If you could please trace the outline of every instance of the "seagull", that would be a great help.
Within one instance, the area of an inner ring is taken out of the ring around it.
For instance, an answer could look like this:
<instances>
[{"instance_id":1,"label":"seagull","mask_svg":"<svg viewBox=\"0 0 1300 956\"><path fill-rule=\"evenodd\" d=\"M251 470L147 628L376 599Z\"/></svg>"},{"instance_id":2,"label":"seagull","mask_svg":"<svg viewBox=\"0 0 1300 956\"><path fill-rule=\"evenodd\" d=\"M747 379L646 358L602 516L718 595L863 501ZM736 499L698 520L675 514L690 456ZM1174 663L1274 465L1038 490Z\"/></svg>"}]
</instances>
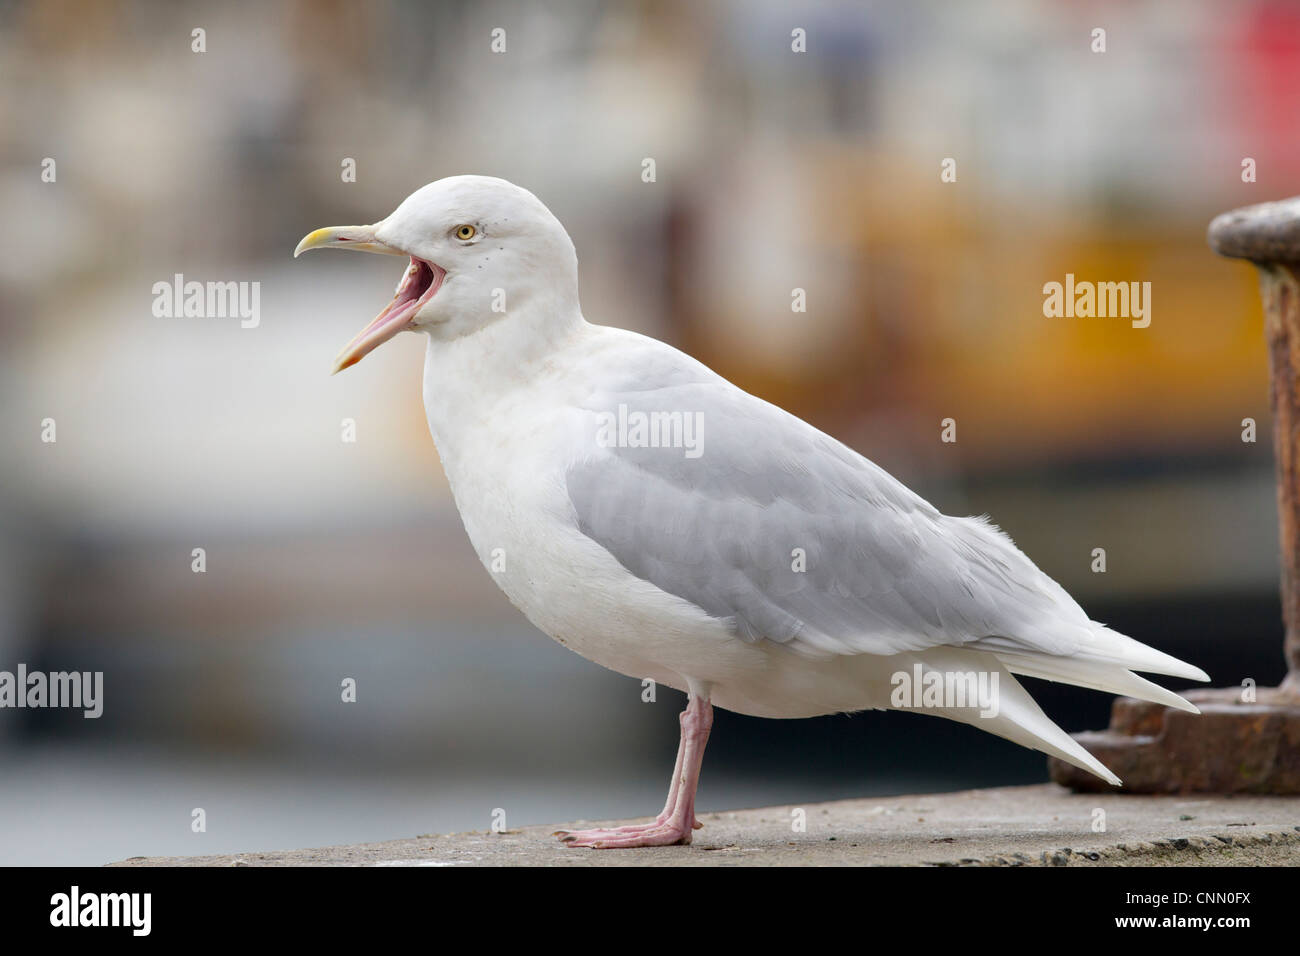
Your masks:
<instances>
[{"instance_id":1,"label":"seagull","mask_svg":"<svg viewBox=\"0 0 1300 956\"><path fill-rule=\"evenodd\" d=\"M534 194L503 179L461 174L426 184L374 225L320 228L306 235L294 252L335 247L403 257L410 261L390 303L342 349L332 371L347 369L401 331L427 336L423 394L428 423L468 537L483 564L512 602L535 626L565 647L618 673L686 692L676 764L664 810L648 824L556 832L569 847L618 848L689 844L696 827L696 793L715 706L756 717L798 718L871 709L908 710L956 719L1079 766L1118 786L1119 779L1048 718L1014 676L1024 675L1143 699L1197 713L1195 706L1134 671L1207 681L1204 671L1097 623L986 518L946 516L861 454L773 404L747 393L681 351L647 336L587 322L580 307L576 248L561 223Z\"/></svg>"}]
</instances>

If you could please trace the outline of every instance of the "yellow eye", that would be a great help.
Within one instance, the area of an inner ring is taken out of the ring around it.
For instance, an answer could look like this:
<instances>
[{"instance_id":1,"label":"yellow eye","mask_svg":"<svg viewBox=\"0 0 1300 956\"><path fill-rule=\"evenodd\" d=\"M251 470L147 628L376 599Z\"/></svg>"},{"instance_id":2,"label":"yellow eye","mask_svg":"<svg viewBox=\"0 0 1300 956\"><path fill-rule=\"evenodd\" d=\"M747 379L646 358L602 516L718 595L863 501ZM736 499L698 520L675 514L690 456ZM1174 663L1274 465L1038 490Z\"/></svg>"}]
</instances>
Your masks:
<instances>
[{"instance_id":1,"label":"yellow eye","mask_svg":"<svg viewBox=\"0 0 1300 956\"><path fill-rule=\"evenodd\" d=\"M474 226L467 224L457 226L455 233L456 237L461 240L468 240L472 238L476 235L476 230Z\"/></svg>"}]
</instances>

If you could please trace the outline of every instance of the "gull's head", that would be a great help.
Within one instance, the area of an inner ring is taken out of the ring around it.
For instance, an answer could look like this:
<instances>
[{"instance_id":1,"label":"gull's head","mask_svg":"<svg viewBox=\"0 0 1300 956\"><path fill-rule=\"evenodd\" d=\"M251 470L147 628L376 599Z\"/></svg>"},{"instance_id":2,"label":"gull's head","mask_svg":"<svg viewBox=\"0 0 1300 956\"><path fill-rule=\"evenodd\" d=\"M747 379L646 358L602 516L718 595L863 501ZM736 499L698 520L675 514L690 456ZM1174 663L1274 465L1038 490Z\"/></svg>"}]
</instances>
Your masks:
<instances>
[{"instance_id":1,"label":"gull's head","mask_svg":"<svg viewBox=\"0 0 1300 956\"><path fill-rule=\"evenodd\" d=\"M330 227L314 230L301 241L293 254L329 246L410 258L393 300L337 356L333 372L345 369L403 330L421 330L444 340L468 335L521 309L577 309L577 262L573 245L562 225L532 193L500 178L466 175L445 178L426 185L406 198L391 215L374 225Z\"/></svg>"}]
</instances>

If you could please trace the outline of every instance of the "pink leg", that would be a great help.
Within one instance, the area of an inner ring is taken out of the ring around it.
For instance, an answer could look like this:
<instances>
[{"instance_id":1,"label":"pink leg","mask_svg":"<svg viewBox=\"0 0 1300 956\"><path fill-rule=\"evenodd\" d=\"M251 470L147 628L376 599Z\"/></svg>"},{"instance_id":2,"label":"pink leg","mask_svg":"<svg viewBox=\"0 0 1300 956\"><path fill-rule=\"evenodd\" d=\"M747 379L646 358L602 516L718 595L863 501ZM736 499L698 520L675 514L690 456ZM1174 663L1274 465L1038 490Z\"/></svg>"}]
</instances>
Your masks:
<instances>
[{"instance_id":1,"label":"pink leg","mask_svg":"<svg viewBox=\"0 0 1300 956\"><path fill-rule=\"evenodd\" d=\"M681 737L672 783L664 810L652 823L625 827L556 832L568 846L598 848L623 848L691 843L692 830L703 826L695 818L695 797L703 754L712 724L712 707L709 701L701 696L692 695L684 712L680 715Z\"/></svg>"},{"instance_id":2,"label":"pink leg","mask_svg":"<svg viewBox=\"0 0 1300 956\"><path fill-rule=\"evenodd\" d=\"M685 747L685 734L680 737L669 793L664 808L652 823L630 825L599 831L608 834L623 835L653 830L663 826L670 818L676 805L681 782L681 776ZM694 819L692 828L697 829L704 827L700 821ZM555 831L552 835L567 836L571 831Z\"/></svg>"}]
</instances>

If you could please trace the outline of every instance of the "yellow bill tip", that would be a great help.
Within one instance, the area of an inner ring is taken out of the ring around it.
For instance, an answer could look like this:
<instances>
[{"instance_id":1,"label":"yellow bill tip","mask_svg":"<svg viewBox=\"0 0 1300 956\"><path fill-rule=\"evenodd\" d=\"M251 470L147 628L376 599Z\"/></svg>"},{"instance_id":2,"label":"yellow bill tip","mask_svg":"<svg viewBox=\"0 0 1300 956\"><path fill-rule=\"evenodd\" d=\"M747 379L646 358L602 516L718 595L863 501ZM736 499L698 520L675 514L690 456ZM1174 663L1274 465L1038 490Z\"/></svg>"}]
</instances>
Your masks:
<instances>
[{"instance_id":1,"label":"yellow bill tip","mask_svg":"<svg viewBox=\"0 0 1300 956\"><path fill-rule=\"evenodd\" d=\"M328 244L338 236L339 230L335 227L326 227L314 230L305 236L297 245L293 254L294 258L299 257L302 253Z\"/></svg>"}]
</instances>

